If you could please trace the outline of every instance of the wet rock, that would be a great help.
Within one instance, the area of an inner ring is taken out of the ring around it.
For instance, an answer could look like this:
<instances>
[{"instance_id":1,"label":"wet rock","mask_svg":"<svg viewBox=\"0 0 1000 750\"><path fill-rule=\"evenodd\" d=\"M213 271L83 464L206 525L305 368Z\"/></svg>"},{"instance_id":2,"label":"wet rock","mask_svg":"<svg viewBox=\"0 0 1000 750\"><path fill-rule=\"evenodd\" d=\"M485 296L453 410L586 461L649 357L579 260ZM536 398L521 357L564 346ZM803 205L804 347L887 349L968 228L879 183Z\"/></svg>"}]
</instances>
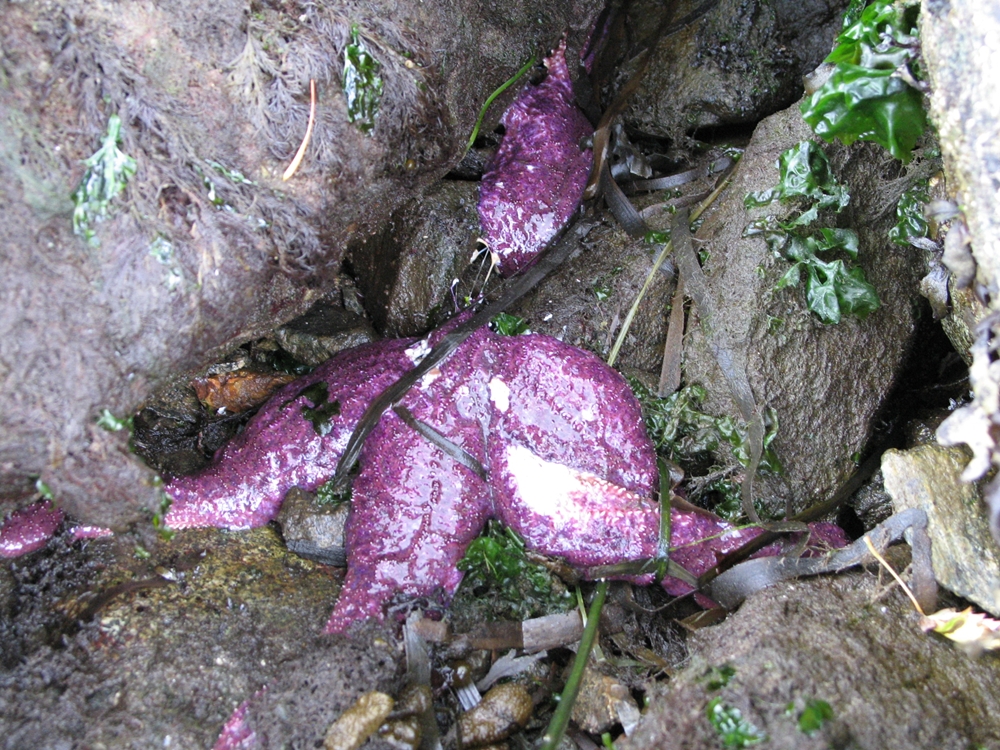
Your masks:
<instances>
[{"instance_id":1,"label":"wet rock","mask_svg":"<svg viewBox=\"0 0 1000 750\"><path fill-rule=\"evenodd\" d=\"M920 19L922 50L931 86L930 117L937 129L950 193L962 208L961 221L956 220L946 240L946 257L964 277L974 277L972 289L983 300L988 299L990 315L972 346L970 377L976 400L959 411L943 425L943 443L965 442L976 455L966 471L966 479L977 480L1000 461L1000 453L993 438L996 428L1000 379L991 354L997 334L995 317L1000 307L1000 239L996 188L1000 172L1000 148L995 137L996 124L1000 118L1000 92L993 83L998 56L997 43L1000 20L995 13L982 13L980 5L970 0L924 4ZM990 502L994 528L999 508L995 486L985 493ZM969 251L977 267L973 269L968 257ZM968 228L964 237L956 233Z\"/></svg>"},{"instance_id":2,"label":"wet rock","mask_svg":"<svg viewBox=\"0 0 1000 750\"><path fill-rule=\"evenodd\" d=\"M275 330L276 341L296 359L310 366L318 366L341 350L372 342L376 337L370 325L363 317L341 306L325 302L315 304L306 314Z\"/></svg>"},{"instance_id":3,"label":"wet rock","mask_svg":"<svg viewBox=\"0 0 1000 750\"><path fill-rule=\"evenodd\" d=\"M314 494L293 487L286 495L276 519L288 549L301 556L321 563L338 566L346 566L347 560L344 537L345 527L351 506L347 502L334 505L319 505Z\"/></svg>"},{"instance_id":4,"label":"wet rock","mask_svg":"<svg viewBox=\"0 0 1000 750\"><path fill-rule=\"evenodd\" d=\"M953 0L946 3L924 3L920 18L922 49L931 85L930 116L937 128L948 181L948 188L962 208L970 236L972 253L979 266L976 279L986 287L994 301L1000 291L1000 214L997 210L996 182L1000 171L1000 144L995 137L996 124L1000 119L1000 92L994 84L1000 27L1000 20L995 13L982 13L982 6L974 0Z\"/></svg>"},{"instance_id":5,"label":"wet rock","mask_svg":"<svg viewBox=\"0 0 1000 750\"><path fill-rule=\"evenodd\" d=\"M357 750L382 724L392 711L394 704L393 697L378 691L371 691L362 695L330 725L325 738L324 746L326 750Z\"/></svg>"},{"instance_id":6,"label":"wet rock","mask_svg":"<svg viewBox=\"0 0 1000 750\"><path fill-rule=\"evenodd\" d=\"M485 695L480 703L460 717L458 721L458 734L461 738L463 747L480 747L498 743L525 726L532 713L533 707L531 696L524 687L516 683L505 683L494 687Z\"/></svg>"},{"instance_id":7,"label":"wet rock","mask_svg":"<svg viewBox=\"0 0 1000 750\"><path fill-rule=\"evenodd\" d=\"M723 624L698 631L688 641L693 656L690 665L671 680L661 694L655 695L633 738L615 741L622 750L656 747L719 747L722 739L706 719L706 707L713 697L741 711L744 719L768 736L767 747L803 750L843 747L871 750L917 746L963 750L971 746L993 747L1000 739L1000 723L993 708L1000 697L1000 667L994 659L971 660L951 643L922 633L910 602L897 588L879 599L881 586L874 572L856 571L844 575L780 584L753 596ZM833 715L811 736L799 729L799 717L809 701L826 701ZM735 672L726 686L711 689L714 671L726 665ZM909 559L904 550L894 549L889 561L900 570Z\"/></svg>"},{"instance_id":8,"label":"wet rock","mask_svg":"<svg viewBox=\"0 0 1000 750\"><path fill-rule=\"evenodd\" d=\"M0 748L59 747L79 744L95 747L210 747L233 709L267 683L275 689L267 705L290 714L291 708L282 702L277 677L308 674L315 662L335 664L342 681L325 683L324 699L334 713L319 725L320 738L328 723L364 690L392 688L396 652L370 637L351 646L317 636L337 587L332 570L288 553L273 529L265 528L237 535L210 530L181 532L168 544L150 550L150 560L137 558L133 545L118 537L65 547L65 553L53 559L59 548L50 548L6 565L16 569L12 595L2 615L4 649L20 636L19 657L0 669Z\"/></svg>"},{"instance_id":9,"label":"wet rock","mask_svg":"<svg viewBox=\"0 0 1000 750\"><path fill-rule=\"evenodd\" d=\"M602 673L591 660L585 669L580 686L580 691L574 704L571 718L583 731L599 735L608 730L615 724L633 724L638 717L638 709L627 687L614 677Z\"/></svg>"},{"instance_id":10,"label":"wet rock","mask_svg":"<svg viewBox=\"0 0 1000 750\"><path fill-rule=\"evenodd\" d=\"M953 278L948 281L948 298L951 308L950 313L941 320L942 327L955 349L962 357L968 366L973 362L971 350L975 337L975 331L978 326L988 314L988 310L976 297L971 289L957 289Z\"/></svg>"},{"instance_id":11,"label":"wet rock","mask_svg":"<svg viewBox=\"0 0 1000 750\"><path fill-rule=\"evenodd\" d=\"M891 499L883 486L883 479L881 471L876 471L871 478L850 500L850 505L855 511L865 530L870 530L888 518L894 512Z\"/></svg>"},{"instance_id":12,"label":"wet rock","mask_svg":"<svg viewBox=\"0 0 1000 750\"><path fill-rule=\"evenodd\" d=\"M199 401L189 376L183 375L173 379L146 402L133 419L132 448L150 467L167 476L192 473L207 464L213 453L235 435L251 414L213 414L207 411ZM249 361L244 357L239 357L240 366Z\"/></svg>"},{"instance_id":13,"label":"wet rock","mask_svg":"<svg viewBox=\"0 0 1000 750\"><path fill-rule=\"evenodd\" d=\"M389 338L422 334L449 316L454 308L450 292L453 280L461 276L476 249L479 223L476 207L479 186L472 182L444 181L435 186L421 199L407 205L395 213L383 231L353 249L350 258L367 311L375 327ZM483 277L489 265L489 254L484 256Z\"/></svg>"},{"instance_id":14,"label":"wet rock","mask_svg":"<svg viewBox=\"0 0 1000 750\"><path fill-rule=\"evenodd\" d=\"M932 544L932 561L935 577L941 585L977 604L994 615L1000 615L1000 550L990 534L986 511L976 484L962 482L960 476L969 456L964 449L925 445L906 451L889 450L883 455L882 468L886 490L892 497L897 512L907 508L920 508L928 514L928 529Z\"/></svg>"},{"instance_id":15,"label":"wet rock","mask_svg":"<svg viewBox=\"0 0 1000 750\"><path fill-rule=\"evenodd\" d=\"M259 337L297 316L334 287L345 247L377 231L396 208L417 197L461 159L465 141L487 96L516 71L536 46L551 47L565 35L575 51L602 4L596 0L576 0L554 6L532 0L499 9L476 2L268 3L252 13L237 0L208 4L186 0L158 6L63 0L11 5L0 33L5 75L0 101L5 136L0 151L1 246L0 295L6 302L0 332L0 496L20 496L39 474L65 509L84 522L126 528L159 502L151 472L132 457L125 432L107 433L94 425L103 408L127 417L173 373L195 369L232 345ZM135 160L136 170L104 216L88 221L94 242L73 233L73 194L113 115L121 119L121 151ZM341 81L353 24L376 60L383 86L377 117L367 134L350 121ZM292 179L280 179L305 135L310 106L310 80L317 83L318 111L305 159ZM496 104L497 114L513 97L513 91Z\"/></svg>"},{"instance_id":16,"label":"wet rock","mask_svg":"<svg viewBox=\"0 0 1000 750\"><path fill-rule=\"evenodd\" d=\"M658 247L631 239L617 226L601 225L591 229L585 240L586 250L570 259L545 279L516 306L510 311L524 318L533 332L546 334L606 357L614 343L624 319L651 270ZM620 366L647 372L659 372L667 328L668 306L675 284L669 264L655 276L631 326L619 358Z\"/></svg>"},{"instance_id":17,"label":"wet rock","mask_svg":"<svg viewBox=\"0 0 1000 750\"><path fill-rule=\"evenodd\" d=\"M892 388L916 332L920 307L919 284L923 271L920 255L891 243L886 234L894 222L893 208L909 180L899 176L898 162L870 144L824 146L836 175L851 190L851 204L838 216L818 225L851 227L859 234L860 249L858 262L883 304L864 321L846 317L837 325L825 325L806 309L803 288L774 289L789 265L774 257L760 237L744 237L742 233L752 219L773 215L781 219L789 209L777 204L747 211L742 203L747 192L771 188L778 180L774 164L781 152L812 135L795 106L761 122L728 188L695 236L701 250L709 254L704 269L715 304L714 329L726 336L734 348L745 353L748 379L758 405L776 409L779 428L773 445L786 472L783 478L757 484L756 495L782 513L787 498L797 510L831 495L856 468L852 455L863 450L878 412ZM718 414L738 414L699 324L689 319L684 356L684 381L702 383L709 391L706 410Z\"/></svg>"},{"instance_id":18,"label":"wet rock","mask_svg":"<svg viewBox=\"0 0 1000 750\"><path fill-rule=\"evenodd\" d=\"M628 124L641 132L684 143L686 133L699 128L752 124L796 101L803 94L802 77L813 70L829 53L847 3L842 0L780 0L774 3L763 0L722 0L710 12L657 43L650 67L624 118ZM656 28L667 6L641 1L629 14L638 30L638 44ZM684 14L678 11L673 20Z\"/></svg>"}]
</instances>

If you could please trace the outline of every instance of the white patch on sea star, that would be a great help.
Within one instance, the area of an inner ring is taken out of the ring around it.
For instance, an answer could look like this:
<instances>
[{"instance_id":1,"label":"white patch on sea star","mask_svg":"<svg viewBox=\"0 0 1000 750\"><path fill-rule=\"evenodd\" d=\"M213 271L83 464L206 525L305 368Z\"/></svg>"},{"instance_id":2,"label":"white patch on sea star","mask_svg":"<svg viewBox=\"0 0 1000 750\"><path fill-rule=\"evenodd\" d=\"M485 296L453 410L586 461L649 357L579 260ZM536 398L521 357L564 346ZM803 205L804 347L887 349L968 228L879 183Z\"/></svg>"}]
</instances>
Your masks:
<instances>
[{"instance_id":1,"label":"white patch on sea star","mask_svg":"<svg viewBox=\"0 0 1000 750\"><path fill-rule=\"evenodd\" d=\"M501 412L505 412L509 409L510 403L510 390L506 383L495 377L489 382L490 398L495 407Z\"/></svg>"},{"instance_id":2,"label":"white patch on sea star","mask_svg":"<svg viewBox=\"0 0 1000 750\"><path fill-rule=\"evenodd\" d=\"M576 504L572 498L574 488L578 493L587 479L596 479L591 475L585 475L564 465L546 461L532 453L528 448L518 445L512 445L507 448L507 460L510 472L517 485L516 489L523 503L531 512L552 518L557 528L573 518Z\"/></svg>"},{"instance_id":3,"label":"white patch on sea star","mask_svg":"<svg viewBox=\"0 0 1000 750\"><path fill-rule=\"evenodd\" d=\"M414 365L418 365L427 355L431 349L429 343L426 339L421 339L404 350L406 355Z\"/></svg>"}]
</instances>

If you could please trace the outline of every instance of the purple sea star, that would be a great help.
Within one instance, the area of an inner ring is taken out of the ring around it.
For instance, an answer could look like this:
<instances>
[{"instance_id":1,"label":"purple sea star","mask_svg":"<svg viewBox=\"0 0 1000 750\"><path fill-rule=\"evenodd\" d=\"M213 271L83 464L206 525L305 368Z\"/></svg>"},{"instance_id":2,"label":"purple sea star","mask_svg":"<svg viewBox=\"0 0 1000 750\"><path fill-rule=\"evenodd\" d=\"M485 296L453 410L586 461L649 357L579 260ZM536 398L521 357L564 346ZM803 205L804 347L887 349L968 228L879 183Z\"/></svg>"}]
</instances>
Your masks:
<instances>
[{"instance_id":1,"label":"purple sea star","mask_svg":"<svg viewBox=\"0 0 1000 750\"><path fill-rule=\"evenodd\" d=\"M17 510L8 517L0 527L0 557L13 558L35 551L46 544L63 520L65 514L59 509L53 507L49 501L41 501Z\"/></svg>"},{"instance_id":2,"label":"purple sea star","mask_svg":"<svg viewBox=\"0 0 1000 750\"><path fill-rule=\"evenodd\" d=\"M399 403L414 419L428 425L488 470L488 480L415 430L396 413L387 411L366 441L353 489L351 516L347 528L348 574L325 631L343 633L352 623L368 618L383 619L385 605L396 596L450 599L462 579L457 563L490 517L497 517L524 537L529 549L562 558L585 574L591 568L655 556L659 531L659 504L652 499L657 475L655 451L644 429L640 407L623 378L595 356L543 335L501 336L480 328L438 367L430 371ZM438 331L426 340L404 339L371 344L339 354L310 375L281 389L202 474L174 479L166 488L175 501L165 521L172 527L209 526L240 528L262 525L275 516L285 492L295 485L312 490L331 476L350 434L367 405L389 384L411 368L442 334ZM697 576L761 530L737 529L709 515L672 509L672 559ZM318 428L310 418L321 406L316 384L324 384L329 420ZM675 595L691 591L682 581L667 577L662 584ZM846 542L842 535L817 527L835 545ZM652 576L629 579L648 584Z\"/></svg>"},{"instance_id":3,"label":"purple sea star","mask_svg":"<svg viewBox=\"0 0 1000 750\"><path fill-rule=\"evenodd\" d=\"M530 266L546 244L567 221L580 203L592 162L592 151L580 148L581 141L592 134L593 128L575 104L563 42L545 62L549 73L540 84L527 86L504 114L501 121L505 128L505 134L491 165L482 178L478 211L486 245L498 256L500 274L511 276Z\"/></svg>"}]
</instances>

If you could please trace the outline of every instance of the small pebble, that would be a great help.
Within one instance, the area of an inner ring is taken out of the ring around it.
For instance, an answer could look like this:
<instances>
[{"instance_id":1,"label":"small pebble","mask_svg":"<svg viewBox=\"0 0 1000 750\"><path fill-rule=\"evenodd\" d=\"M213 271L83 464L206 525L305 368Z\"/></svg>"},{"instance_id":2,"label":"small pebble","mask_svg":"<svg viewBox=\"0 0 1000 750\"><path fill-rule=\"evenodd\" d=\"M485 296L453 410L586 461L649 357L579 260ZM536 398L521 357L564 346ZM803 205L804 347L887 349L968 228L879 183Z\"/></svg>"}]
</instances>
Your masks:
<instances>
[{"instance_id":1,"label":"small pebble","mask_svg":"<svg viewBox=\"0 0 1000 750\"><path fill-rule=\"evenodd\" d=\"M329 726L325 739L325 750L356 750L381 726L392 711L394 704L393 697L375 690L363 695L334 722Z\"/></svg>"},{"instance_id":2,"label":"small pebble","mask_svg":"<svg viewBox=\"0 0 1000 750\"><path fill-rule=\"evenodd\" d=\"M481 747L502 741L524 726L532 714L533 704L531 697L523 686L513 683L505 683L494 687L485 695L481 703L461 716L458 723L459 734L463 747Z\"/></svg>"}]
</instances>

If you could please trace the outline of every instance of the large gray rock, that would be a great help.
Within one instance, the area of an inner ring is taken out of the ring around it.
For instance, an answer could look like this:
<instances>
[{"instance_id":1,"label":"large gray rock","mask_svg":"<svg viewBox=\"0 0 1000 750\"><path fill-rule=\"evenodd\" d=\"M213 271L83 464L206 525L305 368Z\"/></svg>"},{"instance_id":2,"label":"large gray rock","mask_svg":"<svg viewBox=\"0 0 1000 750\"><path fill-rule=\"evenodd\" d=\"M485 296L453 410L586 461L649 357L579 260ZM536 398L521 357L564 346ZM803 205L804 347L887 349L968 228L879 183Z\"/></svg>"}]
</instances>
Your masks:
<instances>
[{"instance_id":1,"label":"large gray rock","mask_svg":"<svg viewBox=\"0 0 1000 750\"><path fill-rule=\"evenodd\" d=\"M742 206L746 193L771 188L777 181L776 159L786 149L813 136L795 106L761 122L727 190L695 236L709 256L704 266L715 307L714 327L745 357L748 378L758 406L776 409L779 427L774 446L787 474L761 489L762 499L782 511L787 497L798 510L831 494L855 469L855 453L863 451L877 413L892 388L916 330L922 261L918 253L891 244L886 233L894 221L894 206L908 179L897 179L900 166L883 151L868 144L825 146L835 173L850 188L851 203L835 220L838 226L855 228L860 238L859 263L880 297L883 306L863 321L847 316L837 325L825 325L806 308L803 287L775 291L775 284L790 264L774 257L760 237L743 237L749 221L768 215L786 217L790 209L776 204L748 211ZM714 413L738 415L720 370L700 328L690 322L685 347L685 380L704 384L709 390L708 409Z\"/></svg>"},{"instance_id":2,"label":"large gray rock","mask_svg":"<svg viewBox=\"0 0 1000 750\"><path fill-rule=\"evenodd\" d=\"M995 84L1000 58L1000 5L994 0L926 0L922 5L920 24L923 56L931 86L930 115L937 129L950 190L963 210L972 240L972 252L979 266L977 279L986 286L994 302L1000 297L1000 212L998 208L997 181L1000 176L1000 91Z\"/></svg>"},{"instance_id":3,"label":"large gray rock","mask_svg":"<svg viewBox=\"0 0 1000 750\"><path fill-rule=\"evenodd\" d=\"M928 530L932 544L932 561L935 577L942 586L975 603L995 616L1000 615L1000 549L991 536L977 485L961 483L960 476L969 457L963 449L924 445L905 451L888 450L882 457L882 470L886 490L892 498L896 512L909 508L920 508L928 514Z\"/></svg>"},{"instance_id":4,"label":"large gray rock","mask_svg":"<svg viewBox=\"0 0 1000 750\"><path fill-rule=\"evenodd\" d=\"M803 93L802 77L813 70L828 54L840 26L843 10L847 4L844 0L721 0L709 13L658 42L647 73L625 116L627 123L641 132L683 142L687 133L698 128L752 124L798 100ZM698 3L682 4L636 3L630 14L640 43L656 28L658 18L665 8L675 9L674 20Z\"/></svg>"},{"instance_id":5,"label":"large gray rock","mask_svg":"<svg viewBox=\"0 0 1000 750\"><path fill-rule=\"evenodd\" d=\"M260 335L300 314L333 286L345 246L377 230L395 208L420 194L456 163L483 101L539 47L553 46L566 33L573 54L601 6L598 0L554 4L525 0L496 6L474 2L379 2L203 3L185 0L161 6L68 0L5 4L0 29L0 130L0 205L5 206L0 241L0 499L20 504L39 475L66 509L80 519L121 528L158 503L150 472L129 456L126 433L108 433L94 425L103 408L125 417L166 377L204 363L219 350ZM113 113L123 120L121 149L136 160L137 171L105 220L93 223L100 245L91 247L71 232L72 195L84 171L81 161L94 153ZM384 86L379 112L370 136L349 122L341 85L344 53L354 25L379 65ZM286 183L280 177L304 137L310 106L310 80L317 82L317 120L299 172ZM511 90L495 106L492 123L515 93Z\"/></svg>"},{"instance_id":6,"label":"large gray rock","mask_svg":"<svg viewBox=\"0 0 1000 750\"><path fill-rule=\"evenodd\" d=\"M721 738L706 719L706 706L713 697L740 710L745 719L770 738L762 747L807 750L835 747L862 750L914 747L965 750L970 747L995 747L1000 741L1000 725L994 708L1000 697L1000 665L992 658L973 660L948 641L922 632L911 604L898 588L886 594L876 572L857 571L840 576L779 584L754 596L723 624L698 631L689 641L691 664L671 679L661 694L655 697L634 736L614 743L623 750L658 747L705 748L722 746ZM832 710L832 717L811 737L799 729L798 718L808 701L824 700ZM722 689L711 689L712 670L728 665L735 674ZM907 564L906 554L888 557L898 570Z\"/></svg>"},{"instance_id":7,"label":"large gray rock","mask_svg":"<svg viewBox=\"0 0 1000 750\"><path fill-rule=\"evenodd\" d=\"M943 444L966 443L975 453L963 476L964 480L977 480L1000 464L1000 451L995 438L1000 419L1000 373L994 357L1000 333L1000 195L997 190L1000 183L1000 90L995 84L1000 55L1000 5L994 1L984 3L973 0L928 0L923 2L920 27L924 58L931 87L930 114L939 135L949 190L962 210L961 225L952 225L952 233L967 227L969 248L977 266L972 290L986 303L989 314L978 329L974 342L968 337L964 343L971 344L970 380L975 397L972 403L956 411L938 432ZM992 483L985 491L995 538L1000 541L1000 484ZM960 251L952 256L953 271L968 263ZM978 309L967 322L977 322L984 312ZM964 244L956 241L951 250Z\"/></svg>"},{"instance_id":8,"label":"large gray rock","mask_svg":"<svg viewBox=\"0 0 1000 750\"><path fill-rule=\"evenodd\" d=\"M477 211L478 183L463 181L443 181L429 190L426 195L407 204L395 212L381 232L357 245L350 254L352 270L357 278L367 312L375 327L389 338L421 335L453 314L452 285L468 266L476 247L476 239L480 231ZM490 257L486 255L481 277L485 277Z\"/></svg>"}]
</instances>

